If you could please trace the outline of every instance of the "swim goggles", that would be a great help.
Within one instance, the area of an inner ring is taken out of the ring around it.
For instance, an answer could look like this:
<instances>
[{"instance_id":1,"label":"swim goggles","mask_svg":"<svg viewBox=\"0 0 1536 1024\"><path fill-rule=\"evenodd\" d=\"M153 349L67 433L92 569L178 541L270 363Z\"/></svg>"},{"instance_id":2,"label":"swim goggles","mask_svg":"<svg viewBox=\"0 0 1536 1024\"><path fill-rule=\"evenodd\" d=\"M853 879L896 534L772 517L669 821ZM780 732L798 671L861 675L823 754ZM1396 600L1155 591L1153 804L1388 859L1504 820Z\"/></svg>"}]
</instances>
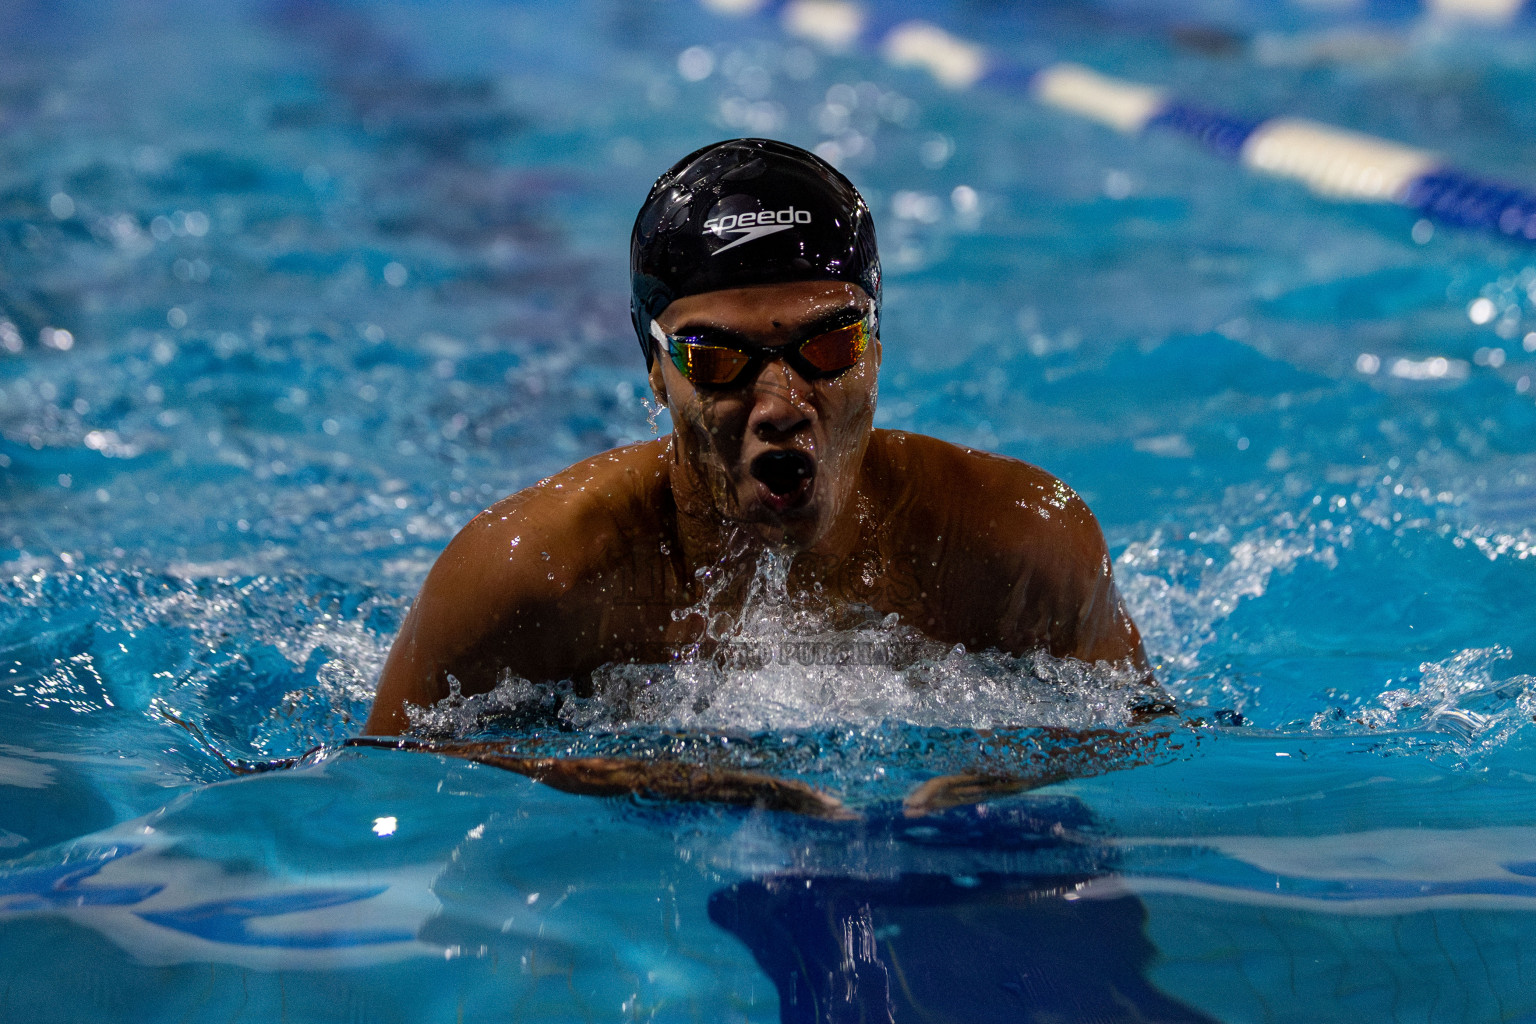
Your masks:
<instances>
[{"instance_id":1,"label":"swim goggles","mask_svg":"<svg viewBox=\"0 0 1536 1024\"><path fill-rule=\"evenodd\" d=\"M726 388L754 378L765 362L782 359L807 380L833 379L857 364L875 333L876 314L872 310L856 322L811 336L801 341L770 348L742 345L719 332L707 329L696 334L668 335L652 320L649 331L667 353L676 369L693 384L706 387Z\"/></svg>"}]
</instances>

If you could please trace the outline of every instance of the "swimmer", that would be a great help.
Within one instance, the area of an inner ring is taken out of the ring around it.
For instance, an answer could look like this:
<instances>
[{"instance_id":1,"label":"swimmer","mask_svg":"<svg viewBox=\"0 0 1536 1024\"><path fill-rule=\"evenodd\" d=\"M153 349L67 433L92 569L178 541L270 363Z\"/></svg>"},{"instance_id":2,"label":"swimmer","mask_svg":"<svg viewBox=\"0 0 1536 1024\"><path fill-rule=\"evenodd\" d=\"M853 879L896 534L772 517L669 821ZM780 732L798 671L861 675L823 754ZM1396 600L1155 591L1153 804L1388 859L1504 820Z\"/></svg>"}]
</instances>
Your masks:
<instances>
[{"instance_id":1,"label":"swimmer","mask_svg":"<svg viewBox=\"0 0 1536 1024\"><path fill-rule=\"evenodd\" d=\"M1119 665L1151 679L1138 631L1117 594L1104 538L1089 508L1068 486L1037 466L911 433L873 428L880 360L881 275L871 212L850 181L815 155L779 141L743 139L714 144L685 157L657 181L637 216L631 243L632 317L655 399L672 414L671 435L600 454L493 505L459 532L433 567L388 656L365 732L394 737L410 729L406 707L490 691L506 676L589 685L592 670L616 662L663 663L699 640L699 617L672 614L697 605L703 595L699 572L733 564L751 569L764 548L789 556L788 591L815 595L830 617L862 611L890 615L937 642ZM518 771L568 791L714 799L838 815L837 799L792 782L744 773L602 758L524 759L490 749L453 751ZM934 780L908 801L919 812L1049 781L965 776Z\"/></svg>"}]
</instances>

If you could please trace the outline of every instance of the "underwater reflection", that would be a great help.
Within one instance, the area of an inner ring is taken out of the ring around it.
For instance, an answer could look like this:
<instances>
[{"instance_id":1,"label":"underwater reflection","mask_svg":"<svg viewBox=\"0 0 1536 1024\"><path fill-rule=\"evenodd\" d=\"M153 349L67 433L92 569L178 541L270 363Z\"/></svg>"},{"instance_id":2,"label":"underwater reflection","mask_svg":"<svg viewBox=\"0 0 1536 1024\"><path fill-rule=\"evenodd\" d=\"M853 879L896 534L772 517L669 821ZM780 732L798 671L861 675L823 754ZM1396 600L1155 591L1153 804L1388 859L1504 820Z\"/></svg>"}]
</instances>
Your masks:
<instances>
[{"instance_id":1,"label":"underwater reflection","mask_svg":"<svg viewBox=\"0 0 1536 1024\"><path fill-rule=\"evenodd\" d=\"M820 874L798 870L740 881L714 892L708 900L709 919L745 944L778 991L782 1024L877 1022L1207 1022L1214 1019L1158 990L1144 975L1158 953L1143 931L1148 911L1134 894L1079 895L1084 883L1114 874L1094 864L1103 852L1081 845L1087 810L1072 799L1011 814L993 815L974 807L916 821L891 819L889 831L876 825L863 844L870 853L892 839L909 850L885 862L914 868L883 877ZM979 847L991 847L990 861L1000 866L1024 857L1040 864L1039 871L979 870L969 873L940 870L953 852L973 859ZM1050 822L1035 811L1060 811Z\"/></svg>"},{"instance_id":2,"label":"underwater reflection","mask_svg":"<svg viewBox=\"0 0 1536 1024\"><path fill-rule=\"evenodd\" d=\"M777 989L783 1023L936 1021L1209 1022L1213 1019L1159 991L1142 974L1156 953L1143 933L1146 910L1135 896L1072 899L1075 887L1095 876L906 876L893 880L814 878L789 875L735 884L711 896L709 918L744 942Z\"/></svg>"}]
</instances>

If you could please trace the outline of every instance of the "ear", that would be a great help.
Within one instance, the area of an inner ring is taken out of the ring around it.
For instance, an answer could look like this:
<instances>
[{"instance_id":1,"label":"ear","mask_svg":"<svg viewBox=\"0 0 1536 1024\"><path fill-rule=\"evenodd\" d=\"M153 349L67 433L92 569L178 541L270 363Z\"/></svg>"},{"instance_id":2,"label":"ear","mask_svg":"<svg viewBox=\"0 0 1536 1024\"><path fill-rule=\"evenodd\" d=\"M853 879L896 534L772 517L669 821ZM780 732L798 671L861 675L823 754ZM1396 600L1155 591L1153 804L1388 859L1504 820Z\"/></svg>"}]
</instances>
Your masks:
<instances>
[{"instance_id":1,"label":"ear","mask_svg":"<svg viewBox=\"0 0 1536 1024\"><path fill-rule=\"evenodd\" d=\"M632 307L631 314L631 321L646 357L649 386L656 401L663 406L667 405L664 376L662 374L656 347L640 326L640 317Z\"/></svg>"}]
</instances>

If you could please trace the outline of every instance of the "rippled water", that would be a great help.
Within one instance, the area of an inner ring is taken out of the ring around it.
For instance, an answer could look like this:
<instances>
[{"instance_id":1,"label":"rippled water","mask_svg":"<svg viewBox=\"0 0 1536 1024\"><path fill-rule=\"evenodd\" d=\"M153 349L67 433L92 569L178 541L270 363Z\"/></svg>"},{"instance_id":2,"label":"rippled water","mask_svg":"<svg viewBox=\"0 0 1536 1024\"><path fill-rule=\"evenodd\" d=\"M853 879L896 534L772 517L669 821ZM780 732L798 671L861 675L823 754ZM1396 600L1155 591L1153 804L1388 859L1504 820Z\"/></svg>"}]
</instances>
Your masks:
<instances>
[{"instance_id":1,"label":"rippled water","mask_svg":"<svg viewBox=\"0 0 1536 1024\"><path fill-rule=\"evenodd\" d=\"M1533 839L1536 251L1381 209L1331 205L1163 138L1125 139L997 91L951 92L863 53L827 54L788 41L772 21L721 19L684 4L13 4L0 14L0 956L0 1019L401 1019L811 1019L821 972L872 1006L958 1019L1016 1019L1025 1004L1087 1020L1117 991L1147 1016L1173 1020L1528 1020ZM936 649L889 622L839 632L774 601L728 635L738 659L607 672L600 701L512 683L496 698L438 710L437 734L508 740L529 751L660 753L798 778L842 795L856 822L566 795L497 769L428 753L340 747L359 728L395 627L437 551L480 507L589 453L652 434L627 314L627 230L654 174L705 141L755 131L822 148L870 198L888 270L879 422L1005 452L1051 469L1086 496L1109 536L1121 588L1181 719L1129 724L1134 695L1113 676L1038 659ZM1493 32L1266 5L1058 4L1024 12L957 2L924 15L1029 62L1067 57L1247 114L1296 113L1442 151L1463 167L1536 185L1530 27ZM899 804L911 787L942 771L1000 772L1056 762L1086 777L978 807L909 819ZM1116 728L1094 760L1051 728ZM237 768L308 755L297 768L236 778Z\"/></svg>"}]
</instances>

